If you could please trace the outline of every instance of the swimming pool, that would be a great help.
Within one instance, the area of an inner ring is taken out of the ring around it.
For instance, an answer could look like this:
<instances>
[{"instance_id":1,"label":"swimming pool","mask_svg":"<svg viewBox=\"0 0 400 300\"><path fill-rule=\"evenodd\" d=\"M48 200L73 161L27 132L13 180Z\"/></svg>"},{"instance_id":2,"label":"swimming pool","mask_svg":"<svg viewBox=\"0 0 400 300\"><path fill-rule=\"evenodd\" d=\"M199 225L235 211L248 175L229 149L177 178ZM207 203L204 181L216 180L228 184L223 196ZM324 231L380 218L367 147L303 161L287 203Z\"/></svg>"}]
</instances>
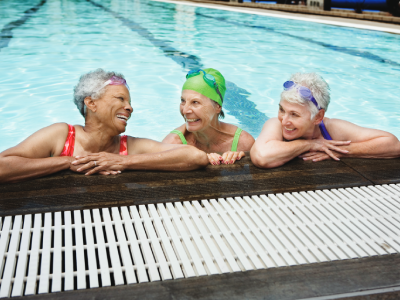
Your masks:
<instances>
[{"instance_id":1,"label":"swimming pool","mask_svg":"<svg viewBox=\"0 0 400 300\"><path fill-rule=\"evenodd\" d=\"M127 134L161 140L168 132L183 123L179 112L180 90L189 68L212 67L221 71L229 83L224 107L227 121L238 125L257 137L265 120L276 115L283 82L294 72L318 72L330 83L332 99L327 115L355 122L359 125L387 130L400 137L400 105L399 97L400 61L398 54L400 35L300 21L145 0L40 0L1 0L0 5L0 72L0 151L16 144L38 129L56 122L67 122L71 124L83 124L83 120L72 101L72 90L81 74L99 67L120 72L125 75L130 86L134 112L127 128Z\"/></svg>"}]
</instances>

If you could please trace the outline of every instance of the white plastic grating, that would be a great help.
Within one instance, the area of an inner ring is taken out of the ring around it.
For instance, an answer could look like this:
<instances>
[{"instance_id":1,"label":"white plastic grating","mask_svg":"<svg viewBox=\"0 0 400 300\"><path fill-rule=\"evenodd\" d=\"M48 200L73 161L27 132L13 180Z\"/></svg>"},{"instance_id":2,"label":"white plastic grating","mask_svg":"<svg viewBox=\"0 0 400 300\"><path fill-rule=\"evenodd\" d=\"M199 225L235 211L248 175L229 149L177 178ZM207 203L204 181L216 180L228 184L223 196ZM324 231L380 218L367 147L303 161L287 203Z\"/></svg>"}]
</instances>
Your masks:
<instances>
[{"instance_id":1,"label":"white plastic grating","mask_svg":"<svg viewBox=\"0 0 400 300\"><path fill-rule=\"evenodd\" d=\"M400 252L400 185L387 185L319 191L256 196L148 205L50 213L0 218L0 297L18 296L146 282L295 265L389 254Z\"/></svg>"}]
</instances>

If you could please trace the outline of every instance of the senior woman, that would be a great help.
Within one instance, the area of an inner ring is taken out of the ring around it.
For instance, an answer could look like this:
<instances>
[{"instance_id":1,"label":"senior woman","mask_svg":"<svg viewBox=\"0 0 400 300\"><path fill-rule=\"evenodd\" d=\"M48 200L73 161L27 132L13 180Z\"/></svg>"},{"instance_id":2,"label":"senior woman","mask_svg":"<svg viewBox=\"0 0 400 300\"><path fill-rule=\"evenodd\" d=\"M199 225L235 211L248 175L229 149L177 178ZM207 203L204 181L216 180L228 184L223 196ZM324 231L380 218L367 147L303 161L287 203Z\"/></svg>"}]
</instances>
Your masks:
<instances>
[{"instance_id":1,"label":"senior woman","mask_svg":"<svg viewBox=\"0 0 400 300\"><path fill-rule=\"evenodd\" d=\"M174 130L164 138L163 142L171 144L188 144L206 152L210 163L214 165L227 164L231 164L245 156L244 151L249 151L254 143L254 139L250 134L234 125L222 122L218 119L225 117L222 109L226 87L224 78L220 72L212 68L189 71L182 89L180 108L180 112L186 122Z\"/></svg>"},{"instance_id":2,"label":"senior woman","mask_svg":"<svg viewBox=\"0 0 400 300\"><path fill-rule=\"evenodd\" d=\"M290 80L285 82L279 105L278 117L270 119L265 123L261 133L251 150L251 160L257 166L263 168L272 168L280 166L299 156L304 160L320 161L328 159L340 160L341 157L378 158L394 158L400 156L400 142L395 136L387 132L374 129L364 128L343 120L326 118L325 114L330 101L329 87L322 77L314 73L297 73L291 76Z\"/></svg>"},{"instance_id":3,"label":"senior woman","mask_svg":"<svg viewBox=\"0 0 400 300\"><path fill-rule=\"evenodd\" d=\"M88 175L99 173L104 175L117 174L127 169L136 170L167 170L182 171L194 169L208 165L208 159L204 152L190 146L171 145L154 141L149 139L137 138L120 134L124 132L132 113L131 100L127 84L123 75L98 69L82 76L74 90L74 101L85 120L85 126L74 126L63 123L56 123L38 131L16 146L6 150L0 154L0 182L14 182L43 176L67 169Z\"/></svg>"}]
</instances>

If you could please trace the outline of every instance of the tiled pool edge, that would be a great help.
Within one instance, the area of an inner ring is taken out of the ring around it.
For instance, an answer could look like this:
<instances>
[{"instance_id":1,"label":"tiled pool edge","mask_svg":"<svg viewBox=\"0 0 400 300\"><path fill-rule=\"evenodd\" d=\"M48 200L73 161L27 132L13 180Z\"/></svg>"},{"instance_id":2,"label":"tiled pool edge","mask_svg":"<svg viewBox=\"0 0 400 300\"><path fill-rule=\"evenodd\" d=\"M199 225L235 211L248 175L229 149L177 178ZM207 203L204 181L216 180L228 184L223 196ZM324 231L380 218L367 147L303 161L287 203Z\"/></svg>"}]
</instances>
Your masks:
<instances>
[{"instance_id":1,"label":"tiled pool edge","mask_svg":"<svg viewBox=\"0 0 400 300\"><path fill-rule=\"evenodd\" d=\"M188 0L151 0L153 1L187 5L192 6L231 11L249 14L254 14L272 17L283 18L318 23L336 26L350 27L369 30L386 32L396 34L400 34L400 26L395 23L391 26L385 26L385 23L378 23L375 25L365 24L368 20L350 19L358 22L353 22L347 21L341 16L323 16L318 14L312 15L299 16L302 12L276 11L265 8L253 7L244 6L227 2L208 1ZM342 20L337 20L338 18L342 18ZM396 17L392 18L400 19Z\"/></svg>"}]
</instances>

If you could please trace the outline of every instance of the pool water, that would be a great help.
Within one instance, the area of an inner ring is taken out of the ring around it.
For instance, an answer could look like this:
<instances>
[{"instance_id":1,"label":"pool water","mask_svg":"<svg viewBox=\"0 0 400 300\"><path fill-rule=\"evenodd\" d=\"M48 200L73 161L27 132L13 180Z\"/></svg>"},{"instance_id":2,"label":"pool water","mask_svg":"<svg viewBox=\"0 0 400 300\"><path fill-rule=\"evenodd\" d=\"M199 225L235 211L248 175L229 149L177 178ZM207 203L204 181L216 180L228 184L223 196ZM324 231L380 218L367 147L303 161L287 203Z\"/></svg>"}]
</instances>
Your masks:
<instances>
[{"instance_id":1,"label":"pool water","mask_svg":"<svg viewBox=\"0 0 400 300\"><path fill-rule=\"evenodd\" d=\"M238 125L257 137L266 119L276 116L282 85L294 72L319 72L331 86L331 103L326 116L345 119L363 126L387 130L400 137L400 103L399 99L400 59L398 55L400 36L388 33L333 26L315 23L145 0L0 0L0 152L18 143L37 130L56 122L83 124L83 119L72 101L73 88L81 74L99 67L124 73L130 87L134 112L127 128L126 134L160 140L171 130L184 122L179 112L180 92L187 70L200 67L212 67L221 71L229 83L224 106L226 121Z\"/></svg>"}]
</instances>

